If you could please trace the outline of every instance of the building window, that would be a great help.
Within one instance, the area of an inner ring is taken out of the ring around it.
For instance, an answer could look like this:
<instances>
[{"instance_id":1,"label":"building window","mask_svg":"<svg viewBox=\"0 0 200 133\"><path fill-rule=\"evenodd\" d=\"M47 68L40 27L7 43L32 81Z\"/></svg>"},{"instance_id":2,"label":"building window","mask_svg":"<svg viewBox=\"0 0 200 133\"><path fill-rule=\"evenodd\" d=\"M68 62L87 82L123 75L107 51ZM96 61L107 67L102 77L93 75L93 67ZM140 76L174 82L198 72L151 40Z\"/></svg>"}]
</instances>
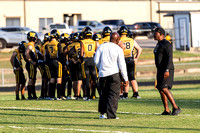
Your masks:
<instances>
[{"instance_id":1,"label":"building window","mask_svg":"<svg viewBox=\"0 0 200 133\"><path fill-rule=\"evenodd\" d=\"M46 29L49 24L52 23L53 23L53 18L39 18L39 32L41 32Z\"/></svg>"},{"instance_id":2,"label":"building window","mask_svg":"<svg viewBox=\"0 0 200 133\"><path fill-rule=\"evenodd\" d=\"M6 26L20 26L20 18L6 18Z\"/></svg>"},{"instance_id":3,"label":"building window","mask_svg":"<svg viewBox=\"0 0 200 133\"><path fill-rule=\"evenodd\" d=\"M64 23L65 23L70 26L72 26L76 25L77 21L82 19L82 15L80 14L64 14Z\"/></svg>"}]
</instances>

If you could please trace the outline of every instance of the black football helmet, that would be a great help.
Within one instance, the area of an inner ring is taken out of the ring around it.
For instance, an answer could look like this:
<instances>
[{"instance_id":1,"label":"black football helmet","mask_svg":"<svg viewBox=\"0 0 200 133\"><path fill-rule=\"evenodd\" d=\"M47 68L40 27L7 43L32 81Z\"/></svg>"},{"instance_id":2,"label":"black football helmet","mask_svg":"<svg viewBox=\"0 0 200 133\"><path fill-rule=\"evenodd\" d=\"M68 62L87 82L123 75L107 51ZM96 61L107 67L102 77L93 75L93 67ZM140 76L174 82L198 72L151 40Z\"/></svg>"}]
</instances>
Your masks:
<instances>
[{"instance_id":1,"label":"black football helmet","mask_svg":"<svg viewBox=\"0 0 200 133\"><path fill-rule=\"evenodd\" d=\"M20 41L22 42L18 43L19 47L19 51L20 53L24 53L25 52L25 48L26 42L24 41Z\"/></svg>"},{"instance_id":2,"label":"black football helmet","mask_svg":"<svg viewBox=\"0 0 200 133\"><path fill-rule=\"evenodd\" d=\"M28 31L27 38L28 41L32 41L37 42L38 36L36 32L32 31L30 31L29 33Z\"/></svg>"},{"instance_id":3,"label":"black football helmet","mask_svg":"<svg viewBox=\"0 0 200 133\"><path fill-rule=\"evenodd\" d=\"M128 28L127 27L123 25L123 27L122 25L118 31L119 35L127 35L128 32Z\"/></svg>"},{"instance_id":4,"label":"black football helmet","mask_svg":"<svg viewBox=\"0 0 200 133\"><path fill-rule=\"evenodd\" d=\"M50 33L46 33L44 36L44 42L50 41Z\"/></svg>"},{"instance_id":5,"label":"black football helmet","mask_svg":"<svg viewBox=\"0 0 200 133\"><path fill-rule=\"evenodd\" d=\"M128 29L127 37L132 38L133 38L133 33L129 30Z\"/></svg>"},{"instance_id":6,"label":"black football helmet","mask_svg":"<svg viewBox=\"0 0 200 133\"><path fill-rule=\"evenodd\" d=\"M93 40L96 41L101 40L101 34L97 33L95 33L92 37Z\"/></svg>"},{"instance_id":7,"label":"black football helmet","mask_svg":"<svg viewBox=\"0 0 200 133\"><path fill-rule=\"evenodd\" d=\"M81 33L77 32L73 34L72 41L77 42L79 39L79 34Z\"/></svg>"},{"instance_id":8,"label":"black football helmet","mask_svg":"<svg viewBox=\"0 0 200 133\"><path fill-rule=\"evenodd\" d=\"M110 36L112 32L111 28L107 26L103 29L102 35L104 36L102 37L109 36Z\"/></svg>"},{"instance_id":9,"label":"black football helmet","mask_svg":"<svg viewBox=\"0 0 200 133\"><path fill-rule=\"evenodd\" d=\"M84 40L82 32L80 32L78 38L79 42L81 40Z\"/></svg>"},{"instance_id":10,"label":"black football helmet","mask_svg":"<svg viewBox=\"0 0 200 133\"><path fill-rule=\"evenodd\" d=\"M57 41L60 37L60 33L57 29L53 29L52 31L51 29L50 36L51 40L52 38L56 38Z\"/></svg>"},{"instance_id":11,"label":"black football helmet","mask_svg":"<svg viewBox=\"0 0 200 133\"><path fill-rule=\"evenodd\" d=\"M62 33L60 36L60 42L63 43L68 43L66 42L70 41L70 35L66 33Z\"/></svg>"},{"instance_id":12,"label":"black football helmet","mask_svg":"<svg viewBox=\"0 0 200 133\"><path fill-rule=\"evenodd\" d=\"M66 33L62 33L60 36L60 40L61 40L65 39L70 40L70 35Z\"/></svg>"},{"instance_id":13,"label":"black football helmet","mask_svg":"<svg viewBox=\"0 0 200 133\"><path fill-rule=\"evenodd\" d=\"M91 38L93 33L91 28L87 26L84 28L83 27L82 33L84 38L89 37Z\"/></svg>"}]
</instances>

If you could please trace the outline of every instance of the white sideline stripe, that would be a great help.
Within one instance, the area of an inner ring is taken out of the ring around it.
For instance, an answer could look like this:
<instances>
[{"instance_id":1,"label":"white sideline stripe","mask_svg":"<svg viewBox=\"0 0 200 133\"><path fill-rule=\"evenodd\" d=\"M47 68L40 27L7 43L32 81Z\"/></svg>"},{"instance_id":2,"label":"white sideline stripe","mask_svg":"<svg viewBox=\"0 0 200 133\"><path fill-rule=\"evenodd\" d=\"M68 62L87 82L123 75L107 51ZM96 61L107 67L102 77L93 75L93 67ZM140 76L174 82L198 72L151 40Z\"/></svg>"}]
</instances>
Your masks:
<instances>
[{"instance_id":1,"label":"white sideline stripe","mask_svg":"<svg viewBox=\"0 0 200 133\"><path fill-rule=\"evenodd\" d=\"M116 131L112 131L100 130L89 130L83 129L69 128L53 128L39 127L26 127L12 126L0 126L0 128L6 128L7 127L15 129L23 129L21 128L26 129L34 129L32 128L36 129L34 128L38 129L51 130L63 130L74 131L89 132L99 132L114 133L131 133L129 132Z\"/></svg>"},{"instance_id":2,"label":"white sideline stripe","mask_svg":"<svg viewBox=\"0 0 200 133\"><path fill-rule=\"evenodd\" d=\"M136 99L136 101L160 101L162 100L156 99ZM188 100L182 100L175 99L176 101L183 102L188 102ZM191 102L200 102L200 100L189 100Z\"/></svg>"},{"instance_id":3,"label":"white sideline stripe","mask_svg":"<svg viewBox=\"0 0 200 133\"><path fill-rule=\"evenodd\" d=\"M0 109L17 109L32 110L39 110L54 111L67 111L82 112L89 112L96 113L99 111L93 110L78 110L64 109L52 109L38 108L31 108L17 107L0 107ZM123 114L128 114L143 115L160 115L160 113L146 113L132 112L118 112L116 113ZM200 116L200 115L185 114L179 114L179 116Z\"/></svg>"}]
</instances>

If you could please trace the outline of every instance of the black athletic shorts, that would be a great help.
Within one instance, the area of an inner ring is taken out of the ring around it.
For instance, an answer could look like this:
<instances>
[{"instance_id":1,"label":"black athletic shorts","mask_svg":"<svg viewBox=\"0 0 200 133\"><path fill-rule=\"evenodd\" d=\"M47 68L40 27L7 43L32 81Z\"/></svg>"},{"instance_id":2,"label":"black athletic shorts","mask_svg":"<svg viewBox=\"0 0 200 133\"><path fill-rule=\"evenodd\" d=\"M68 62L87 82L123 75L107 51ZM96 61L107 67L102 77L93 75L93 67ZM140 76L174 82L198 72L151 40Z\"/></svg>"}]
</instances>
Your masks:
<instances>
[{"instance_id":1,"label":"black athletic shorts","mask_svg":"<svg viewBox=\"0 0 200 133\"><path fill-rule=\"evenodd\" d=\"M159 90L163 90L161 89L166 88L171 89L173 85L174 74L174 70L170 70L169 73L169 77L166 79L164 79L164 76L165 70L161 70L157 71L157 89Z\"/></svg>"},{"instance_id":2,"label":"black athletic shorts","mask_svg":"<svg viewBox=\"0 0 200 133\"><path fill-rule=\"evenodd\" d=\"M16 83L21 84L25 84L26 81L24 73L22 68L19 70L14 70L16 81Z\"/></svg>"},{"instance_id":3,"label":"black athletic shorts","mask_svg":"<svg viewBox=\"0 0 200 133\"><path fill-rule=\"evenodd\" d=\"M136 69L133 57L127 57L129 58L125 58L125 60L127 68L128 77L129 81L135 80L136 79L135 74L136 76Z\"/></svg>"},{"instance_id":4,"label":"black athletic shorts","mask_svg":"<svg viewBox=\"0 0 200 133\"><path fill-rule=\"evenodd\" d=\"M72 81L75 81L82 80L82 75L81 68L81 64L79 62L76 64L72 63L68 66L70 66L70 69Z\"/></svg>"},{"instance_id":5,"label":"black athletic shorts","mask_svg":"<svg viewBox=\"0 0 200 133\"><path fill-rule=\"evenodd\" d=\"M49 67L47 65L46 66L44 62L39 62L38 65L38 67L42 76L42 78L46 78L50 79L51 77L50 76ZM47 71L48 71L48 72L47 73Z\"/></svg>"},{"instance_id":6,"label":"black athletic shorts","mask_svg":"<svg viewBox=\"0 0 200 133\"><path fill-rule=\"evenodd\" d=\"M82 78L85 79L87 78L88 80L90 77L91 75L92 80L95 81L97 80L98 76L98 74L96 66L94 62L94 58L92 57L90 58L84 58L82 64L81 63Z\"/></svg>"},{"instance_id":7,"label":"black athletic shorts","mask_svg":"<svg viewBox=\"0 0 200 133\"><path fill-rule=\"evenodd\" d=\"M36 80L37 70L37 66L32 64L29 62L26 63L26 68L28 73L29 79L31 79Z\"/></svg>"},{"instance_id":8,"label":"black athletic shorts","mask_svg":"<svg viewBox=\"0 0 200 133\"><path fill-rule=\"evenodd\" d=\"M51 78L56 78L54 79L58 78L62 78L62 64L56 59L51 59L50 62L50 66Z\"/></svg>"}]
</instances>

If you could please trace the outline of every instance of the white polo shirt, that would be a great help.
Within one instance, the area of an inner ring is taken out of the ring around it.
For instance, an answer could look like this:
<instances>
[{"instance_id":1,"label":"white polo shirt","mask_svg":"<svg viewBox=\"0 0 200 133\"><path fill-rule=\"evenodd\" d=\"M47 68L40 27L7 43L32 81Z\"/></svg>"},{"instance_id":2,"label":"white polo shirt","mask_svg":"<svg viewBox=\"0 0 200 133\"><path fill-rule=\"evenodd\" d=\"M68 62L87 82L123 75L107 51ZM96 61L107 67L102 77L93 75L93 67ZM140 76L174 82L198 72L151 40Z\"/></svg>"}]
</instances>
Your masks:
<instances>
[{"instance_id":1,"label":"white polo shirt","mask_svg":"<svg viewBox=\"0 0 200 133\"><path fill-rule=\"evenodd\" d=\"M106 42L108 43L104 43L99 46L95 54L94 61L96 65L99 70L99 76L102 77L106 77L120 72L123 77L125 81L128 81L128 79L126 65L124 57L124 53L121 47L120 48L117 44L110 42Z\"/></svg>"}]
</instances>

